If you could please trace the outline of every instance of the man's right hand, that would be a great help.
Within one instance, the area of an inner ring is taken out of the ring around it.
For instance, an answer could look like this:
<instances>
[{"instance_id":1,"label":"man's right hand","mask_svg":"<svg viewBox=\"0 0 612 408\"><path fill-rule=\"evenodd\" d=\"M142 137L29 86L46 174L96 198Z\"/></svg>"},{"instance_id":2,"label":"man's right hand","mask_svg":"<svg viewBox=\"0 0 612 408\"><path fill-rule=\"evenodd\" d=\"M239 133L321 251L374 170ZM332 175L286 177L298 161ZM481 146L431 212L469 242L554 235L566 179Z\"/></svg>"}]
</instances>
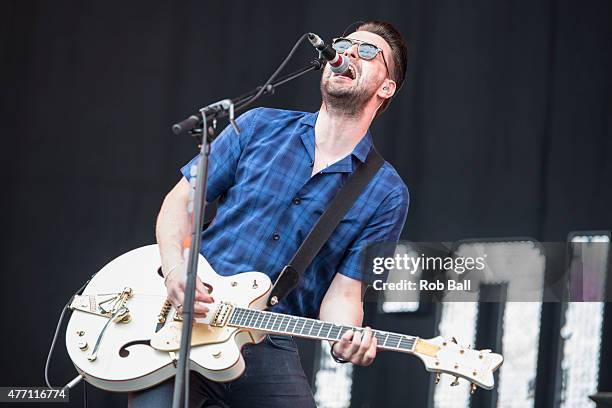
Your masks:
<instances>
[{"instance_id":1,"label":"man's right hand","mask_svg":"<svg viewBox=\"0 0 612 408\"><path fill-rule=\"evenodd\" d=\"M165 283L167 290L168 298L177 311L182 314L184 305L184 297L186 282L186 272L185 274L186 263L184 262L170 272L165 279ZM196 289L194 309L194 318L205 317L209 309L205 304L214 302L213 297L209 294L207 289L198 277L196 280Z\"/></svg>"}]
</instances>

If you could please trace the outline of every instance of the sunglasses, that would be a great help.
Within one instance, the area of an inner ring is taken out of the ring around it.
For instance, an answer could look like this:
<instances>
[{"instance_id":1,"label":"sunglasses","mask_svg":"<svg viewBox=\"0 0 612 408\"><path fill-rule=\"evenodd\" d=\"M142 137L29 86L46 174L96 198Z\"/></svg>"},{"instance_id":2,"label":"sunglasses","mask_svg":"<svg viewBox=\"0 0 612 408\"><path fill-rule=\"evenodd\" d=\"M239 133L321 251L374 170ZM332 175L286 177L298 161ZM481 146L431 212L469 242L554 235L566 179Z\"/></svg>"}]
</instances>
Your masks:
<instances>
[{"instance_id":1,"label":"sunglasses","mask_svg":"<svg viewBox=\"0 0 612 408\"><path fill-rule=\"evenodd\" d=\"M382 49L377 46L373 44L354 39L342 37L333 39L332 44L332 48L337 52L343 54L354 45L358 45L358 54L360 58L366 60L370 60L374 59L379 52L381 54L385 67L387 71L387 75L389 76L389 71L387 63Z\"/></svg>"}]
</instances>

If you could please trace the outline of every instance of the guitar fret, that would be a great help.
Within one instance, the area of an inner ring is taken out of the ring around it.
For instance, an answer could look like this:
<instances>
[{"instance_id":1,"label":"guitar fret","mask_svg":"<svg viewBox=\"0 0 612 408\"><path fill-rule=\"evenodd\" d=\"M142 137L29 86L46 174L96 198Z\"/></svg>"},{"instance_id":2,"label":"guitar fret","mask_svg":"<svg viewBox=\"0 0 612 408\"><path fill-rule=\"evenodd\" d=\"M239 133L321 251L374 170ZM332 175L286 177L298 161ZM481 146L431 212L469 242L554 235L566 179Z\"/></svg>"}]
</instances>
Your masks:
<instances>
[{"instance_id":1,"label":"guitar fret","mask_svg":"<svg viewBox=\"0 0 612 408\"><path fill-rule=\"evenodd\" d=\"M244 324L247 327L251 326L251 320L253 319L254 315L250 309L246 314L246 316Z\"/></svg>"},{"instance_id":2,"label":"guitar fret","mask_svg":"<svg viewBox=\"0 0 612 408\"><path fill-rule=\"evenodd\" d=\"M389 334L388 336L388 340L391 339L392 343L388 345L388 347L397 348L401 340L401 338L399 335L393 334Z\"/></svg>"},{"instance_id":3,"label":"guitar fret","mask_svg":"<svg viewBox=\"0 0 612 408\"><path fill-rule=\"evenodd\" d=\"M325 333L326 333L323 337L327 339L328 337L329 339L329 333L331 330L333 326L332 324L328 323L323 323L323 328L322 328Z\"/></svg>"},{"instance_id":4,"label":"guitar fret","mask_svg":"<svg viewBox=\"0 0 612 408\"><path fill-rule=\"evenodd\" d=\"M247 317L248 310L244 309L241 309L241 313L238 324L239 323L242 327L244 325Z\"/></svg>"},{"instance_id":5,"label":"guitar fret","mask_svg":"<svg viewBox=\"0 0 612 408\"><path fill-rule=\"evenodd\" d=\"M265 316L264 321L262 327L265 331L266 330L269 328L269 325L274 315L268 312L264 312Z\"/></svg>"},{"instance_id":6,"label":"guitar fret","mask_svg":"<svg viewBox=\"0 0 612 408\"><path fill-rule=\"evenodd\" d=\"M259 317L258 315L257 326L255 327L261 328L263 327L263 323L266 316L265 312L258 312Z\"/></svg>"},{"instance_id":7,"label":"guitar fret","mask_svg":"<svg viewBox=\"0 0 612 408\"><path fill-rule=\"evenodd\" d=\"M402 336L402 338L398 347L404 349L411 350L414 344L414 340L411 338L404 336Z\"/></svg>"},{"instance_id":8,"label":"guitar fret","mask_svg":"<svg viewBox=\"0 0 612 408\"><path fill-rule=\"evenodd\" d=\"M275 314L274 315L274 320L271 325L270 328L273 330L278 330L278 327L276 326L279 315Z\"/></svg>"},{"instance_id":9,"label":"guitar fret","mask_svg":"<svg viewBox=\"0 0 612 408\"><path fill-rule=\"evenodd\" d=\"M262 319L259 326L260 328L265 329L267 321L268 319L269 321L270 317L267 312L261 312L262 316L263 314Z\"/></svg>"},{"instance_id":10,"label":"guitar fret","mask_svg":"<svg viewBox=\"0 0 612 408\"><path fill-rule=\"evenodd\" d=\"M276 322L275 323L276 329L277 331L281 331L281 327L284 321L285 317L284 315L279 315Z\"/></svg>"},{"instance_id":11,"label":"guitar fret","mask_svg":"<svg viewBox=\"0 0 612 408\"><path fill-rule=\"evenodd\" d=\"M241 310L242 313L240 319L240 324L243 325L244 325L248 316L248 311L246 310Z\"/></svg>"},{"instance_id":12,"label":"guitar fret","mask_svg":"<svg viewBox=\"0 0 612 408\"><path fill-rule=\"evenodd\" d=\"M384 332L375 331L374 334L374 335L376 338L378 345L381 346L383 345L386 339L386 334L382 333Z\"/></svg>"},{"instance_id":13,"label":"guitar fret","mask_svg":"<svg viewBox=\"0 0 612 408\"><path fill-rule=\"evenodd\" d=\"M240 325L242 322L244 318L245 311L242 309L238 309L236 315L236 323Z\"/></svg>"},{"instance_id":14,"label":"guitar fret","mask_svg":"<svg viewBox=\"0 0 612 408\"><path fill-rule=\"evenodd\" d=\"M242 325L244 321L246 315L246 311L243 309L239 309L238 319L237 320L238 324Z\"/></svg>"},{"instance_id":15,"label":"guitar fret","mask_svg":"<svg viewBox=\"0 0 612 408\"><path fill-rule=\"evenodd\" d=\"M275 315L275 317L274 321L272 325L272 329L275 331L278 331L279 329L280 321L282 320L282 316L280 315Z\"/></svg>"},{"instance_id":16,"label":"guitar fret","mask_svg":"<svg viewBox=\"0 0 612 408\"><path fill-rule=\"evenodd\" d=\"M251 311L251 316L252 316L249 322L249 325L253 328L257 327L255 325L258 315L255 311Z\"/></svg>"},{"instance_id":17,"label":"guitar fret","mask_svg":"<svg viewBox=\"0 0 612 408\"><path fill-rule=\"evenodd\" d=\"M312 320L308 319L306 319L304 326L303 326L301 331L300 334L305 334L304 331L306 328L306 335L309 335L310 331L312 328L313 324Z\"/></svg>"},{"instance_id":18,"label":"guitar fret","mask_svg":"<svg viewBox=\"0 0 612 408\"><path fill-rule=\"evenodd\" d=\"M254 328L258 327L256 325L256 324L259 317L259 313L256 311L252 311L253 317L250 323L250 325Z\"/></svg>"},{"instance_id":19,"label":"guitar fret","mask_svg":"<svg viewBox=\"0 0 612 408\"><path fill-rule=\"evenodd\" d=\"M230 318L230 324L235 324L237 320L238 316L241 310L237 309L233 311Z\"/></svg>"},{"instance_id":20,"label":"guitar fret","mask_svg":"<svg viewBox=\"0 0 612 408\"><path fill-rule=\"evenodd\" d=\"M318 333L318 325L320 325L319 322L313 320L313 324L309 332L309 335L312 336L316 337L317 335L318 334L313 334L313 330L315 330L316 333Z\"/></svg>"},{"instance_id":21,"label":"guitar fret","mask_svg":"<svg viewBox=\"0 0 612 408\"><path fill-rule=\"evenodd\" d=\"M333 325L331 331L330 329L329 337L336 339L338 338L339 333L341 333L341 326L339 326Z\"/></svg>"},{"instance_id":22,"label":"guitar fret","mask_svg":"<svg viewBox=\"0 0 612 408\"><path fill-rule=\"evenodd\" d=\"M289 324L290 324L291 320L289 316L288 315L284 315L280 327L281 330L280 331L286 332ZM283 326L284 324L284 328Z\"/></svg>"},{"instance_id":23,"label":"guitar fret","mask_svg":"<svg viewBox=\"0 0 612 408\"><path fill-rule=\"evenodd\" d=\"M298 333L301 334L304 327L306 323L306 319L304 318L300 318L298 323L295 328L294 333ZM300 325L301 322L301 326L298 325ZM299 330L298 328L299 327Z\"/></svg>"},{"instance_id":24,"label":"guitar fret","mask_svg":"<svg viewBox=\"0 0 612 408\"><path fill-rule=\"evenodd\" d=\"M265 316L264 312L262 312L258 311L257 314L258 316L255 323L255 327L257 328L261 328L262 326L263 320L265 317Z\"/></svg>"},{"instance_id":25,"label":"guitar fret","mask_svg":"<svg viewBox=\"0 0 612 408\"><path fill-rule=\"evenodd\" d=\"M268 324L268 320L270 320L270 314L266 312L261 312L264 316L262 320L261 318L261 325L258 327L262 327L260 328L264 329L266 328L266 324Z\"/></svg>"},{"instance_id":26,"label":"guitar fret","mask_svg":"<svg viewBox=\"0 0 612 408\"><path fill-rule=\"evenodd\" d=\"M291 319L290 317L290 322L287 328L287 332L290 333L294 332L293 331L293 330L297 324L297 319L293 317Z\"/></svg>"},{"instance_id":27,"label":"guitar fret","mask_svg":"<svg viewBox=\"0 0 612 408\"><path fill-rule=\"evenodd\" d=\"M282 318L282 316L277 314L275 314L273 323L272 324L271 328L276 331L278 331L279 327L280 321Z\"/></svg>"}]
</instances>

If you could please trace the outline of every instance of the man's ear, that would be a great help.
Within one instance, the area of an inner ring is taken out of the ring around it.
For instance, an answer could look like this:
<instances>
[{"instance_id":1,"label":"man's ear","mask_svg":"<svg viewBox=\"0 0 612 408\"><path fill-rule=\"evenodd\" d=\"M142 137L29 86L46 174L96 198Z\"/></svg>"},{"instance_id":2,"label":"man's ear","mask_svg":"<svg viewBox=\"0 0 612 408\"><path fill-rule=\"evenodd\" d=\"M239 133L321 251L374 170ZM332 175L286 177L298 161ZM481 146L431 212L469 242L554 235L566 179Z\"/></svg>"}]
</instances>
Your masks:
<instances>
[{"instance_id":1,"label":"man's ear","mask_svg":"<svg viewBox=\"0 0 612 408\"><path fill-rule=\"evenodd\" d=\"M396 82L392 80L388 79L386 79L381 85L378 90L377 95L383 99L387 99L391 98L394 94L396 90Z\"/></svg>"}]
</instances>

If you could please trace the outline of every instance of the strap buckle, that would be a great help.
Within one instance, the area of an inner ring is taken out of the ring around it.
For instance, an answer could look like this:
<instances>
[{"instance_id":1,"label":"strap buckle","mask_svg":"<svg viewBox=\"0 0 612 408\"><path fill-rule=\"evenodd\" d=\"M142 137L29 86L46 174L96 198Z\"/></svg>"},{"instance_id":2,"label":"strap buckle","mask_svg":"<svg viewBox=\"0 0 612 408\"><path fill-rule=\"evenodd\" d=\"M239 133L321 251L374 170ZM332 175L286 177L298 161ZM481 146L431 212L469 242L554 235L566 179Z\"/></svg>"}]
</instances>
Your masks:
<instances>
[{"instance_id":1,"label":"strap buckle","mask_svg":"<svg viewBox=\"0 0 612 408\"><path fill-rule=\"evenodd\" d=\"M274 306L280 302L284 297L296 287L299 281L300 275L296 269L291 265L286 265L280 273L273 286L267 302L267 306L270 307Z\"/></svg>"}]
</instances>

